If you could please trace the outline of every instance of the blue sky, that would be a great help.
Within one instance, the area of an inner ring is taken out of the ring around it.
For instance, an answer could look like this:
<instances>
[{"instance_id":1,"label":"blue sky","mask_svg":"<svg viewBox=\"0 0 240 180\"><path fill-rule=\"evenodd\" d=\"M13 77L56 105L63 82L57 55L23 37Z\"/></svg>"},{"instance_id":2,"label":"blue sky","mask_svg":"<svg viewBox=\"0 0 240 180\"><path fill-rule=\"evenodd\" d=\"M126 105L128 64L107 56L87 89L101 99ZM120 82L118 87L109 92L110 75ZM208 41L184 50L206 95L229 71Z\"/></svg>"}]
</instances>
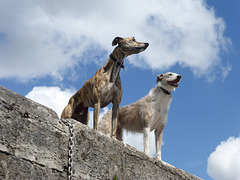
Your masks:
<instances>
[{"instance_id":1,"label":"blue sky","mask_svg":"<svg viewBox=\"0 0 240 180\"><path fill-rule=\"evenodd\" d=\"M177 90L172 93L173 99L170 107L168 120L163 137L162 159L167 162L179 168L205 179L240 179L240 172L240 93L239 76L240 60L240 24L239 20L240 12L240 1L234 0L174 0L128 1L124 0L116 2L104 0L100 4L97 0L87 1L44 1L34 2L30 1L18 2L1 0L0 13L0 84L16 92L52 108L59 114L72 94L76 92L105 62L113 49L111 42L116 36L129 37L133 36L139 41L146 42L150 44L147 50L138 55L133 55L125 60L126 70L121 72L123 91L121 106L129 104L136 101L147 94L151 88L155 86L157 75L169 71L178 73L183 76ZM142 150L142 134L125 134L124 141ZM154 141L151 140L151 154L155 157Z\"/></svg>"}]
</instances>

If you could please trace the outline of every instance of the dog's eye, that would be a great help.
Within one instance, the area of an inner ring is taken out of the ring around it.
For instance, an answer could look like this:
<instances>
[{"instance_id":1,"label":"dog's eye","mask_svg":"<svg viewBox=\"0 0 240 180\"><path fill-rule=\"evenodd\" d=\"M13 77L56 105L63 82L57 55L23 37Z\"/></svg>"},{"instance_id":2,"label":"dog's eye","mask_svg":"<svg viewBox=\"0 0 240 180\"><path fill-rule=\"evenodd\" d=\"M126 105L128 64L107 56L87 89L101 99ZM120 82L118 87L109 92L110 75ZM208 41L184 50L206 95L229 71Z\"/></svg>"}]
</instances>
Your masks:
<instances>
[{"instance_id":1,"label":"dog's eye","mask_svg":"<svg viewBox=\"0 0 240 180\"><path fill-rule=\"evenodd\" d=\"M167 74L170 76L172 76L172 73Z\"/></svg>"},{"instance_id":2,"label":"dog's eye","mask_svg":"<svg viewBox=\"0 0 240 180\"><path fill-rule=\"evenodd\" d=\"M135 40L134 36L132 40L135 41Z\"/></svg>"}]
</instances>

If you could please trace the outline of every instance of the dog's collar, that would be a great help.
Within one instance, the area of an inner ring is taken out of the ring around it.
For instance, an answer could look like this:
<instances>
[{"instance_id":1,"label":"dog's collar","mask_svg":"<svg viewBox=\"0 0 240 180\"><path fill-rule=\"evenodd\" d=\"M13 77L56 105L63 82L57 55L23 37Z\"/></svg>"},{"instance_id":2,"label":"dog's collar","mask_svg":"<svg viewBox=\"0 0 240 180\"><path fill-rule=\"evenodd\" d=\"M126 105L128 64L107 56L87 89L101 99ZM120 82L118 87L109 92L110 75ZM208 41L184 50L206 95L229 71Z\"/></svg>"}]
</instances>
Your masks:
<instances>
[{"instance_id":1,"label":"dog's collar","mask_svg":"<svg viewBox=\"0 0 240 180\"><path fill-rule=\"evenodd\" d=\"M171 95L171 93L162 87L160 85L160 88L165 94L170 95Z\"/></svg>"},{"instance_id":2,"label":"dog's collar","mask_svg":"<svg viewBox=\"0 0 240 180\"><path fill-rule=\"evenodd\" d=\"M111 54L110 53L110 58L119 66L122 68L124 68L123 62L122 64L119 60L118 60Z\"/></svg>"}]
</instances>

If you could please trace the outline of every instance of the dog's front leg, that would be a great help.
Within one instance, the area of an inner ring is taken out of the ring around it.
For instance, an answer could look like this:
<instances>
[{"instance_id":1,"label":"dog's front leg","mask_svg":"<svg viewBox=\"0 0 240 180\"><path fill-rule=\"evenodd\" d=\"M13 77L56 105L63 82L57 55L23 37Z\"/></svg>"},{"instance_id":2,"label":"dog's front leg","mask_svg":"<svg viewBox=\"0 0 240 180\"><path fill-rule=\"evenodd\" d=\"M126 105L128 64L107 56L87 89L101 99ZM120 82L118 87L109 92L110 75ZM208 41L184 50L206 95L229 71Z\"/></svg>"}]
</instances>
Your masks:
<instances>
[{"instance_id":1,"label":"dog's front leg","mask_svg":"<svg viewBox=\"0 0 240 180\"><path fill-rule=\"evenodd\" d=\"M111 133L111 137L116 138L117 131L117 127L118 115L119 104L117 100L115 100L113 101L112 114L112 126L111 131L112 129Z\"/></svg>"},{"instance_id":2,"label":"dog's front leg","mask_svg":"<svg viewBox=\"0 0 240 180\"><path fill-rule=\"evenodd\" d=\"M145 127L144 130L144 151L148 156L149 154L149 141L150 127Z\"/></svg>"},{"instance_id":3,"label":"dog's front leg","mask_svg":"<svg viewBox=\"0 0 240 180\"><path fill-rule=\"evenodd\" d=\"M94 129L97 130L98 128L98 122L100 110L100 101L98 101L98 102L94 104Z\"/></svg>"},{"instance_id":4,"label":"dog's front leg","mask_svg":"<svg viewBox=\"0 0 240 180\"><path fill-rule=\"evenodd\" d=\"M158 128L160 129L156 129L155 132L155 139L156 151L156 155L157 159L161 160L161 148L163 133L163 128Z\"/></svg>"}]
</instances>

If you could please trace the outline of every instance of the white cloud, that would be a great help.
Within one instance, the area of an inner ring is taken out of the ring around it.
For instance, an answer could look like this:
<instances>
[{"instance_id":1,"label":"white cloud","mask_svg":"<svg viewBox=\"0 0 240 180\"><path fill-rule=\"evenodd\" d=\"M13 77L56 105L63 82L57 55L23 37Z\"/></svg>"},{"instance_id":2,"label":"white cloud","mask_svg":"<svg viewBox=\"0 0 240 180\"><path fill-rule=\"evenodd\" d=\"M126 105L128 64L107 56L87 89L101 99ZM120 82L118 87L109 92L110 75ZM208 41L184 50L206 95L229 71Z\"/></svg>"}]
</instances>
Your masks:
<instances>
[{"instance_id":1,"label":"white cloud","mask_svg":"<svg viewBox=\"0 0 240 180\"><path fill-rule=\"evenodd\" d=\"M57 113L60 118L62 111L67 104L69 99L76 91L71 89L68 89L62 90L58 87L51 87L42 86L38 87L34 87L26 96L26 97L35 101L52 109Z\"/></svg>"},{"instance_id":2,"label":"white cloud","mask_svg":"<svg viewBox=\"0 0 240 180\"><path fill-rule=\"evenodd\" d=\"M222 74L224 80L232 69L232 66L230 65L226 65L228 66L222 67Z\"/></svg>"},{"instance_id":3,"label":"white cloud","mask_svg":"<svg viewBox=\"0 0 240 180\"><path fill-rule=\"evenodd\" d=\"M231 137L226 140L227 141L222 141L220 145L217 146L214 152L209 155L208 161L207 172L209 176L216 180L239 180L240 178L240 137L237 138Z\"/></svg>"},{"instance_id":4,"label":"white cloud","mask_svg":"<svg viewBox=\"0 0 240 180\"><path fill-rule=\"evenodd\" d=\"M10 0L1 2L0 13L0 52L1 56L0 63L0 78L14 77L24 79L48 75L59 78L63 78L65 69L72 69L78 63L91 63L98 59L98 63L103 63L112 49L111 44L112 39L116 36L122 36L124 37L135 36L137 40L151 43L149 48L138 56L133 56L129 58L129 62L136 66L147 67L153 69L165 70L178 63L184 67L188 67L192 70L194 74L200 76L205 75L213 71L215 67L223 67L220 56L221 50L226 49L230 43L230 40L224 36L225 22L220 18L215 16L214 10L209 8L206 4L204 0L153 0L149 1L137 0L128 1L126 0L116 1L104 0L100 1L96 0L86 1L81 0L68 2L55 0L51 1L25 1L23 2Z\"/></svg>"}]
</instances>

